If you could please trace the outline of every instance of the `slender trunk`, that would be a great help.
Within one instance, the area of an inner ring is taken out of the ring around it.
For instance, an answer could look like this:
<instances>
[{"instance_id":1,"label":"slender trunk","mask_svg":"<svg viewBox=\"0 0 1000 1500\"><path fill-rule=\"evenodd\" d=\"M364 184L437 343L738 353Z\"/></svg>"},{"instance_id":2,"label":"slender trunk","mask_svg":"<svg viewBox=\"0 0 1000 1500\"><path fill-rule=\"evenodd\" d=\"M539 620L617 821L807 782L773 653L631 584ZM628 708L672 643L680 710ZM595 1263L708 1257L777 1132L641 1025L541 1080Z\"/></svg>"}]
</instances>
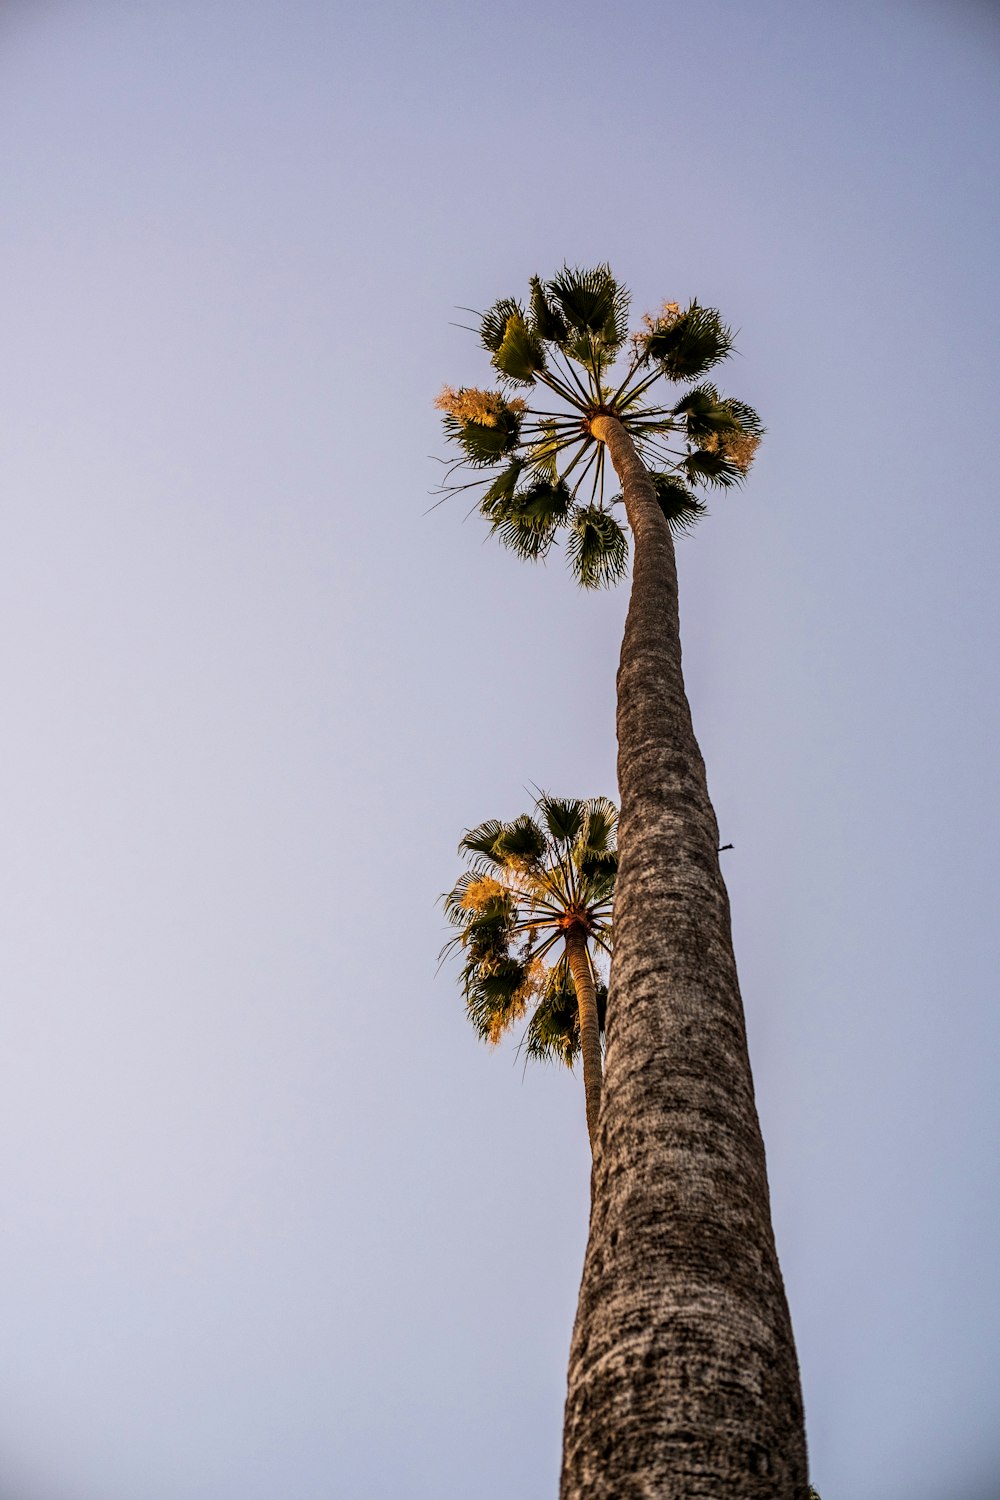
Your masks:
<instances>
[{"instance_id":1,"label":"slender trunk","mask_svg":"<svg viewBox=\"0 0 1000 1500\"><path fill-rule=\"evenodd\" d=\"M595 982L587 950L587 938L582 930L574 927L567 931L565 940L568 963L573 977L578 1003L587 1123L592 1152L595 1148L597 1124L602 1084L602 1058Z\"/></svg>"},{"instance_id":2,"label":"slender trunk","mask_svg":"<svg viewBox=\"0 0 1000 1500\"><path fill-rule=\"evenodd\" d=\"M674 547L649 478L626 432L615 418L598 417L591 430L606 446L620 480L634 545L632 589L618 676L620 851L604 1080L595 1151L590 1232L570 1359L561 1500L806 1500L805 1440L798 1371L788 1311L773 1240L764 1153L755 1105L730 929L729 906L717 858L718 832L682 680Z\"/></svg>"}]
</instances>

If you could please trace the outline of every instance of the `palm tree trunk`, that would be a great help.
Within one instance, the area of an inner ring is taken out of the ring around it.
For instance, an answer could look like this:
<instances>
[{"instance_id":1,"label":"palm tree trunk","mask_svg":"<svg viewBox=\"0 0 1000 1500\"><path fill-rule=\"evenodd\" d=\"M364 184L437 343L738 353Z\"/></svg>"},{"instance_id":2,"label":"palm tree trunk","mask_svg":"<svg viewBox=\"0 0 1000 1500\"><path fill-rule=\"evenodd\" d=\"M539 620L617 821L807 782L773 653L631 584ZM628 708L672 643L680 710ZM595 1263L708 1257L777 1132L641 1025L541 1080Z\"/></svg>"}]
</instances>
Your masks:
<instances>
[{"instance_id":1,"label":"palm tree trunk","mask_svg":"<svg viewBox=\"0 0 1000 1500\"><path fill-rule=\"evenodd\" d=\"M590 429L606 446L620 480L634 545L633 580L618 679L620 819L614 950L602 1099L595 1153L590 1231L570 1360L561 1497L570 1500L806 1500L807 1480L802 1404L791 1326L773 1239L763 1145L756 1110L731 938L728 899L717 860L718 832L683 684L673 543L646 470L618 420L598 416Z\"/></svg>"},{"instance_id":2,"label":"palm tree trunk","mask_svg":"<svg viewBox=\"0 0 1000 1500\"><path fill-rule=\"evenodd\" d=\"M568 963L573 977L578 1003L587 1123L592 1152L595 1146L602 1082L602 1058L595 982L587 950L587 938L583 931L574 927L567 931L565 940Z\"/></svg>"}]
</instances>

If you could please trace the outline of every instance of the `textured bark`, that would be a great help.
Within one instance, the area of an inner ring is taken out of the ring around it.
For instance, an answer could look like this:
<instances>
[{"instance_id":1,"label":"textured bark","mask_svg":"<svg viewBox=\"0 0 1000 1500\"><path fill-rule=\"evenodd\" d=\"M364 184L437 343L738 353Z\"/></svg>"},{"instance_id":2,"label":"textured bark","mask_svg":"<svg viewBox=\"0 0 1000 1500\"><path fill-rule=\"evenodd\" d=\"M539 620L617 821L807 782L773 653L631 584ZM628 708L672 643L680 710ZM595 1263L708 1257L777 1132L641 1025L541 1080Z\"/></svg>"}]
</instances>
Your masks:
<instances>
[{"instance_id":1,"label":"textured bark","mask_svg":"<svg viewBox=\"0 0 1000 1500\"><path fill-rule=\"evenodd\" d=\"M587 1124L592 1152L594 1148L602 1084L602 1059L595 983L587 951L587 937L581 928L570 928L566 935L566 952L577 995L580 1028Z\"/></svg>"},{"instance_id":2,"label":"textured bark","mask_svg":"<svg viewBox=\"0 0 1000 1500\"><path fill-rule=\"evenodd\" d=\"M561 1500L806 1500L807 1482L802 1403L791 1327L773 1240L764 1153L755 1104L731 937L728 899L719 868L717 827L682 680L674 546L648 476L627 434L614 417L593 420L593 434L605 442L620 481L633 538L633 581L618 678L620 851L604 1077L595 1151L590 1232L570 1359Z\"/></svg>"}]
</instances>

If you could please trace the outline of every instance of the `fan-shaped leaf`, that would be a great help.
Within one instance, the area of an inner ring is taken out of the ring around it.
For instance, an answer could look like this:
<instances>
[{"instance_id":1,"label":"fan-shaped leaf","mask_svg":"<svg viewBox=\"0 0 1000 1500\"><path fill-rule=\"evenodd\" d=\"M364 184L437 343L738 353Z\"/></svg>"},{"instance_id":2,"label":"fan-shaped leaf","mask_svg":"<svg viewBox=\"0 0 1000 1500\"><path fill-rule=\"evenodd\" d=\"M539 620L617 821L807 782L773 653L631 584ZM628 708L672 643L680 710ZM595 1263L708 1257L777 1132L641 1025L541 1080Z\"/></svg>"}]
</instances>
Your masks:
<instances>
[{"instance_id":1,"label":"fan-shaped leaf","mask_svg":"<svg viewBox=\"0 0 1000 1500\"><path fill-rule=\"evenodd\" d=\"M523 319L523 310L518 302L510 297L498 300L481 318L480 329L481 342L490 353L494 354L501 348L510 316L518 315Z\"/></svg>"},{"instance_id":2,"label":"fan-shaped leaf","mask_svg":"<svg viewBox=\"0 0 1000 1500\"><path fill-rule=\"evenodd\" d=\"M725 488L740 484L745 477L745 473L721 451L698 451L686 456L682 465L691 481Z\"/></svg>"},{"instance_id":3,"label":"fan-shaped leaf","mask_svg":"<svg viewBox=\"0 0 1000 1500\"><path fill-rule=\"evenodd\" d=\"M580 1051L579 1011L575 988L568 966L564 962L551 969L549 980L529 1024L525 1039L525 1049L528 1057L541 1061L559 1061L572 1068ZM602 1036L606 1022L607 986L600 981L595 985L599 1026Z\"/></svg>"},{"instance_id":4,"label":"fan-shaped leaf","mask_svg":"<svg viewBox=\"0 0 1000 1500\"><path fill-rule=\"evenodd\" d=\"M532 327L540 339L562 345L567 338L567 326L565 321L546 296L544 287L539 277L534 276L530 279L531 295L530 306Z\"/></svg>"},{"instance_id":5,"label":"fan-shaped leaf","mask_svg":"<svg viewBox=\"0 0 1000 1500\"><path fill-rule=\"evenodd\" d=\"M739 425L734 415L713 385L707 383L691 388L672 410L673 415L684 417L687 436L695 441L705 436L717 436L722 432L738 430Z\"/></svg>"},{"instance_id":6,"label":"fan-shaped leaf","mask_svg":"<svg viewBox=\"0 0 1000 1500\"><path fill-rule=\"evenodd\" d=\"M542 434L532 445L527 454L527 461L535 475L552 483L558 480L558 454L567 444L566 439L560 437L557 429L554 424L546 424L542 430Z\"/></svg>"},{"instance_id":7,"label":"fan-shaped leaf","mask_svg":"<svg viewBox=\"0 0 1000 1500\"><path fill-rule=\"evenodd\" d=\"M581 857L579 871L583 894L588 905L597 908L603 908L611 901L618 870L618 854L616 850L609 850L602 853L587 852Z\"/></svg>"},{"instance_id":8,"label":"fan-shaped leaf","mask_svg":"<svg viewBox=\"0 0 1000 1500\"><path fill-rule=\"evenodd\" d=\"M579 583L586 588L608 587L616 584L625 576L628 556L628 543L623 529L609 512L595 505L573 507L569 520L569 532L567 542L567 554L572 569Z\"/></svg>"},{"instance_id":9,"label":"fan-shaped leaf","mask_svg":"<svg viewBox=\"0 0 1000 1500\"><path fill-rule=\"evenodd\" d=\"M527 559L536 560L546 555L558 529L565 519L570 505L568 491L563 481L551 482L542 478L524 490L513 494L507 502L495 504L492 511L492 528L503 544Z\"/></svg>"},{"instance_id":10,"label":"fan-shaped leaf","mask_svg":"<svg viewBox=\"0 0 1000 1500\"><path fill-rule=\"evenodd\" d=\"M746 403L730 398L722 398L713 385L706 383L689 391L673 409L673 414L684 418L687 437L700 448L709 452L718 452L744 472L749 466L764 429L757 412Z\"/></svg>"},{"instance_id":11,"label":"fan-shaped leaf","mask_svg":"<svg viewBox=\"0 0 1000 1500\"><path fill-rule=\"evenodd\" d=\"M536 375L545 368L545 355L543 345L538 335L528 327L522 314L518 311L509 316L503 338L493 357L492 361L497 370L509 380L517 384L532 385Z\"/></svg>"},{"instance_id":12,"label":"fan-shaped leaf","mask_svg":"<svg viewBox=\"0 0 1000 1500\"><path fill-rule=\"evenodd\" d=\"M490 467L515 450L520 442L521 414L509 406L504 406L495 413L492 421L488 424L471 420L459 421L449 416L444 418L444 424L449 436L457 440L463 449L467 463L475 467Z\"/></svg>"},{"instance_id":13,"label":"fan-shaped leaf","mask_svg":"<svg viewBox=\"0 0 1000 1500\"><path fill-rule=\"evenodd\" d=\"M528 977L527 965L520 960L508 958L489 971L478 970L471 979L466 992L467 1008L470 1019L481 1038L495 1045L510 1026L523 1015L527 1005L526 981Z\"/></svg>"},{"instance_id":14,"label":"fan-shaped leaf","mask_svg":"<svg viewBox=\"0 0 1000 1500\"><path fill-rule=\"evenodd\" d=\"M555 798L545 793L540 793L537 806L550 835L557 843L570 843L577 839L584 828L587 810L585 801L577 799L565 799Z\"/></svg>"},{"instance_id":15,"label":"fan-shaped leaf","mask_svg":"<svg viewBox=\"0 0 1000 1500\"><path fill-rule=\"evenodd\" d=\"M616 281L607 263L591 269L565 267L546 285L549 298L556 303L570 328L599 341L608 355L616 352L624 342L627 335L629 297L627 291Z\"/></svg>"},{"instance_id":16,"label":"fan-shaped leaf","mask_svg":"<svg viewBox=\"0 0 1000 1500\"><path fill-rule=\"evenodd\" d=\"M645 354L658 362L668 378L678 381L696 378L728 355L733 347L734 337L731 329L725 326L717 309L702 307L694 300L684 312L655 321L650 332L642 337Z\"/></svg>"},{"instance_id":17,"label":"fan-shaped leaf","mask_svg":"<svg viewBox=\"0 0 1000 1500\"><path fill-rule=\"evenodd\" d=\"M579 1016L575 988L567 966L562 963L551 971L550 980L533 1014L526 1033L525 1046L528 1057L540 1061L560 1061L571 1069L580 1051Z\"/></svg>"},{"instance_id":18,"label":"fan-shaped leaf","mask_svg":"<svg viewBox=\"0 0 1000 1500\"><path fill-rule=\"evenodd\" d=\"M522 814L510 824L505 824L496 844L496 853L507 863L534 865L541 861L546 851L545 835L537 823L528 814Z\"/></svg>"},{"instance_id":19,"label":"fan-shaped leaf","mask_svg":"<svg viewBox=\"0 0 1000 1500\"><path fill-rule=\"evenodd\" d=\"M607 798L598 796L587 800L586 804L587 814L584 854L604 854L614 849L618 820L618 812L614 803Z\"/></svg>"},{"instance_id":20,"label":"fan-shaped leaf","mask_svg":"<svg viewBox=\"0 0 1000 1500\"><path fill-rule=\"evenodd\" d=\"M496 846L505 826L499 820L489 820L467 831L458 844L459 851L483 855L498 865L502 864L502 859L496 852Z\"/></svg>"},{"instance_id":21,"label":"fan-shaped leaf","mask_svg":"<svg viewBox=\"0 0 1000 1500\"><path fill-rule=\"evenodd\" d=\"M497 510L509 505L524 467L524 459L517 458L493 481L485 492L480 503L481 514L492 517Z\"/></svg>"},{"instance_id":22,"label":"fan-shaped leaf","mask_svg":"<svg viewBox=\"0 0 1000 1500\"><path fill-rule=\"evenodd\" d=\"M722 403L735 419L741 431L750 436L761 438L766 431L756 410L747 403L734 398L725 398Z\"/></svg>"},{"instance_id":23,"label":"fan-shaped leaf","mask_svg":"<svg viewBox=\"0 0 1000 1500\"><path fill-rule=\"evenodd\" d=\"M673 474L656 472L651 475L661 510L671 529L676 534L687 534L707 512L706 505Z\"/></svg>"}]
</instances>

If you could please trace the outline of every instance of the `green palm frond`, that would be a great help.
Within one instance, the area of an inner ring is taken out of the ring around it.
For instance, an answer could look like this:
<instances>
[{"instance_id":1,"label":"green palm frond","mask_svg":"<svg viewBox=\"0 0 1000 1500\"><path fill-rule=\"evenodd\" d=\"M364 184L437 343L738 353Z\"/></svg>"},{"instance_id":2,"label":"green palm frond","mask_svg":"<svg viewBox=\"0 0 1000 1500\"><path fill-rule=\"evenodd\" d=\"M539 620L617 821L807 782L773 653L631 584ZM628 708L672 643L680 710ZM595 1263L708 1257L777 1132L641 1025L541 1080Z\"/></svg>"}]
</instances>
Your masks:
<instances>
[{"instance_id":1,"label":"green palm frond","mask_svg":"<svg viewBox=\"0 0 1000 1500\"><path fill-rule=\"evenodd\" d=\"M707 512L707 506L674 475L660 472L651 474L660 508L672 531L679 535L688 533Z\"/></svg>"},{"instance_id":2,"label":"green palm frond","mask_svg":"<svg viewBox=\"0 0 1000 1500\"><path fill-rule=\"evenodd\" d=\"M511 823L503 825L503 829L496 843L496 850L505 863L536 865L544 858L546 851L546 839L542 828L528 814L522 814Z\"/></svg>"},{"instance_id":3,"label":"green palm frond","mask_svg":"<svg viewBox=\"0 0 1000 1500\"><path fill-rule=\"evenodd\" d=\"M521 312L517 311L509 316L501 343L493 355L492 362L496 369L509 380L517 384L532 385L537 375L545 369L545 355L543 341L527 324Z\"/></svg>"},{"instance_id":4,"label":"green palm frond","mask_svg":"<svg viewBox=\"0 0 1000 1500\"><path fill-rule=\"evenodd\" d=\"M603 588L615 585L626 575L628 555L628 541L622 528L610 513L597 505L592 504L587 506L575 506L571 512L568 525L567 556L577 581L585 588Z\"/></svg>"},{"instance_id":5,"label":"green palm frond","mask_svg":"<svg viewBox=\"0 0 1000 1500\"><path fill-rule=\"evenodd\" d=\"M747 403L734 398L724 398L722 403L735 419L741 431L751 436L759 438L765 436L766 430L756 410Z\"/></svg>"},{"instance_id":6,"label":"green palm frond","mask_svg":"<svg viewBox=\"0 0 1000 1500\"><path fill-rule=\"evenodd\" d=\"M571 843L578 839L585 826L587 812L586 803L579 799L560 799L541 792L537 801L537 807L550 836L556 843Z\"/></svg>"},{"instance_id":7,"label":"green palm frond","mask_svg":"<svg viewBox=\"0 0 1000 1500\"><path fill-rule=\"evenodd\" d=\"M617 353L627 338L629 299L627 291L616 281L607 263L588 270L565 266L548 284L546 289L550 299L557 304L570 329L587 339L597 340L609 356ZM589 349L589 344L582 344L580 348Z\"/></svg>"},{"instance_id":8,"label":"green palm frond","mask_svg":"<svg viewBox=\"0 0 1000 1500\"><path fill-rule=\"evenodd\" d=\"M482 317L480 323L480 335L482 344L490 353L495 354L500 348L503 342L509 319L516 315L523 319L524 313L520 303L511 298L501 298Z\"/></svg>"},{"instance_id":9,"label":"green palm frond","mask_svg":"<svg viewBox=\"0 0 1000 1500\"><path fill-rule=\"evenodd\" d=\"M579 864L579 875L586 888L587 899L592 904L600 904L610 898L618 872L618 850L608 850L604 852L587 851L581 856Z\"/></svg>"},{"instance_id":10,"label":"green palm frond","mask_svg":"<svg viewBox=\"0 0 1000 1500\"><path fill-rule=\"evenodd\" d=\"M477 468L490 468L515 450L520 442L520 420L516 412L507 408L489 427L480 422L456 422L456 436L462 446L466 462Z\"/></svg>"},{"instance_id":11,"label":"green palm frond","mask_svg":"<svg viewBox=\"0 0 1000 1500\"><path fill-rule=\"evenodd\" d=\"M565 445L565 439L561 438L558 430L552 422L543 425L541 435L532 445L528 451L528 461L533 472L550 483L558 482L558 454Z\"/></svg>"},{"instance_id":12,"label":"green palm frond","mask_svg":"<svg viewBox=\"0 0 1000 1500\"><path fill-rule=\"evenodd\" d=\"M481 1039L496 1045L507 1030L524 1015L528 1000L527 983L529 977L527 964L514 958L508 958L489 970L475 969L466 986L466 1005L469 1018Z\"/></svg>"},{"instance_id":13,"label":"green palm frond","mask_svg":"<svg viewBox=\"0 0 1000 1500\"><path fill-rule=\"evenodd\" d=\"M556 1061L572 1068L579 1055L581 1046L578 1008L575 986L567 965L562 964L553 968L550 981L540 999L529 1023L524 1041L527 1058L539 1061ZM603 1034L606 1018L607 986L599 981L596 986L599 1025Z\"/></svg>"},{"instance_id":14,"label":"green palm frond","mask_svg":"<svg viewBox=\"0 0 1000 1500\"><path fill-rule=\"evenodd\" d=\"M531 324L534 331L544 342L551 342L561 347L565 343L568 333L566 321L552 304L539 277L534 275L530 280L531 296L530 302Z\"/></svg>"},{"instance_id":15,"label":"green palm frond","mask_svg":"<svg viewBox=\"0 0 1000 1500\"><path fill-rule=\"evenodd\" d=\"M690 480L718 487L726 488L741 484L745 478L745 473L721 451L696 451L682 459L682 466Z\"/></svg>"},{"instance_id":16,"label":"green palm frond","mask_svg":"<svg viewBox=\"0 0 1000 1500\"><path fill-rule=\"evenodd\" d=\"M580 1032L578 1007L575 987L567 964L562 962L550 971L550 978L529 1023L524 1042L527 1057L537 1061L558 1061L572 1068L580 1050Z\"/></svg>"},{"instance_id":17,"label":"green palm frond","mask_svg":"<svg viewBox=\"0 0 1000 1500\"><path fill-rule=\"evenodd\" d=\"M494 479L482 497L480 504L481 514L491 518L496 511L510 504L525 465L525 458L517 457Z\"/></svg>"},{"instance_id":18,"label":"green palm frond","mask_svg":"<svg viewBox=\"0 0 1000 1500\"><path fill-rule=\"evenodd\" d=\"M673 415L684 417L687 436L696 442L700 437L717 435L721 432L735 430L740 426L737 419L714 385L706 382L689 390L671 410Z\"/></svg>"},{"instance_id":19,"label":"green palm frond","mask_svg":"<svg viewBox=\"0 0 1000 1500\"><path fill-rule=\"evenodd\" d=\"M490 513L493 532L498 535L503 544L524 558L536 560L546 556L570 506L569 492L564 482L540 479L524 490L513 493L508 500L494 503Z\"/></svg>"},{"instance_id":20,"label":"green palm frond","mask_svg":"<svg viewBox=\"0 0 1000 1500\"><path fill-rule=\"evenodd\" d=\"M548 554L555 539L555 529L544 531L513 510L502 517L496 517L491 529L504 547L523 560L534 562L543 560Z\"/></svg>"},{"instance_id":21,"label":"green palm frond","mask_svg":"<svg viewBox=\"0 0 1000 1500\"><path fill-rule=\"evenodd\" d=\"M656 361L669 379L676 381L695 379L729 355L733 348L734 336L732 330L725 325L717 309L702 307L695 299L684 312L655 320L651 329L641 340L646 357Z\"/></svg>"},{"instance_id":22,"label":"green palm frond","mask_svg":"<svg viewBox=\"0 0 1000 1500\"><path fill-rule=\"evenodd\" d=\"M699 447L714 451L733 444L733 439L741 436L759 441L764 433L764 428L756 411L749 404L732 398L722 397L714 385L706 383L690 389L672 409L672 415L683 418L687 438Z\"/></svg>"},{"instance_id":23,"label":"green palm frond","mask_svg":"<svg viewBox=\"0 0 1000 1500\"><path fill-rule=\"evenodd\" d=\"M502 857L496 853L496 847L505 827L499 820L488 820L465 833L459 843L459 851L482 855L500 867L503 862Z\"/></svg>"},{"instance_id":24,"label":"green palm frond","mask_svg":"<svg viewBox=\"0 0 1000 1500\"><path fill-rule=\"evenodd\" d=\"M587 854L602 855L614 849L617 832L618 818L618 811L615 805L610 799L598 796L590 799L586 802L587 818L585 838L585 850Z\"/></svg>"}]
</instances>

